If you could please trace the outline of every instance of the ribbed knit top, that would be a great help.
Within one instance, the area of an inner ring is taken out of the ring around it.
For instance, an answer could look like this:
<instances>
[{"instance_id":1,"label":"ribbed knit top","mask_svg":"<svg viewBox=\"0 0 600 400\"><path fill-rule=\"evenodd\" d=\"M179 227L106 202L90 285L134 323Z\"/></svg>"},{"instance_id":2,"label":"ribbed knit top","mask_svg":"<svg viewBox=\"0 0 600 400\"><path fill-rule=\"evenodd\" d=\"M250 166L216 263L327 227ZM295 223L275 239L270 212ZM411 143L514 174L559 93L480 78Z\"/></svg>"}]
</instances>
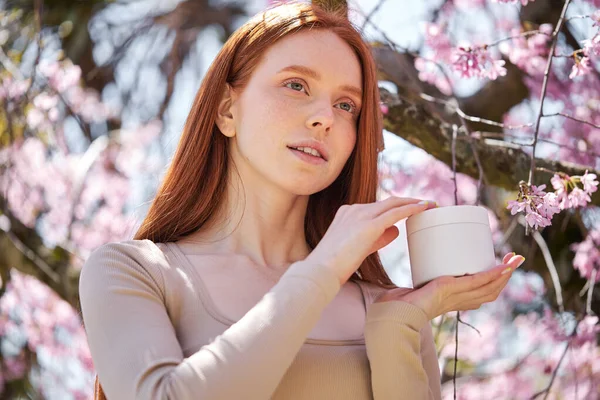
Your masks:
<instances>
[{"instance_id":1,"label":"ribbed knit top","mask_svg":"<svg viewBox=\"0 0 600 400\"><path fill-rule=\"evenodd\" d=\"M81 272L79 288L83 320L93 361L102 387L108 400L133 399L264 399L287 400L440 399L440 372L430 324L425 313L414 305L399 301L373 303L374 299L382 289L365 282L357 282L363 295L366 311L364 337L356 340L317 340L308 337L324 309L340 291L339 279L329 270L303 262L293 264L253 308L236 322L221 315L209 295L202 277L202 269L183 253L177 243L154 243L148 240L131 240L101 246L90 255Z\"/></svg>"}]
</instances>

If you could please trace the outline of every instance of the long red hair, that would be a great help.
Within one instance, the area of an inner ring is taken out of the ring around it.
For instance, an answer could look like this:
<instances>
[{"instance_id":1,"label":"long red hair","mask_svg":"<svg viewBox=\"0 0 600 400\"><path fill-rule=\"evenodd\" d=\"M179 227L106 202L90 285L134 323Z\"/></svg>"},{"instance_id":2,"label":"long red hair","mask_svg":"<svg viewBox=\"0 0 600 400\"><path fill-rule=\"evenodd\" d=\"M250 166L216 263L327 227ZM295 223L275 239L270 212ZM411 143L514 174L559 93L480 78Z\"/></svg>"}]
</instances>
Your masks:
<instances>
[{"instance_id":1,"label":"long red hair","mask_svg":"<svg viewBox=\"0 0 600 400\"><path fill-rule=\"evenodd\" d=\"M285 3L274 6L255 16L233 33L219 52L205 76L192 106L175 154L154 200L134 239L148 239L154 242L176 241L202 228L216 216L224 197L228 173L228 138L220 132L216 125L217 109L227 82L235 89L243 89L267 48L280 39L303 29L324 29L334 32L354 50L362 67L363 81L362 109L358 121L358 134L354 150L338 178L327 188L310 196L304 227L308 245L313 249L324 235L340 206L346 204L375 202L378 183L377 157L379 151L383 149L382 119L376 73L376 66L368 46L347 18L345 9L328 10L306 3ZM387 287L393 284L383 268L378 253L368 256L352 279L359 279Z\"/></svg>"}]
</instances>

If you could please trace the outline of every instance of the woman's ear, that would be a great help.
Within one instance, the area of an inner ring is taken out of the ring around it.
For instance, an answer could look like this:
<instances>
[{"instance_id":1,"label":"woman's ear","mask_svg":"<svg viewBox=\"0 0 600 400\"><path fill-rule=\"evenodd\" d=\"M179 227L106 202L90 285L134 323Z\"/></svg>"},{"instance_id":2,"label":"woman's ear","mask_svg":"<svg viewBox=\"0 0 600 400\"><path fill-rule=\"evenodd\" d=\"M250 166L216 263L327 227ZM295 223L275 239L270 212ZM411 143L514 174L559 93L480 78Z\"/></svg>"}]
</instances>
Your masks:
<instances>
[{"instance_id":1,"label":"woman's ear","mask_svg":"<svg viewBox=\"0 0 600 400\"><path fill-rule=\"evenodd\" d=\"M218 106L216 122L217 126L222 133L227 137L231 137L235 136L235 123L233 114L234 96L235 94L229 83L226 83L219 106Z\"/></svg>"}]
</instances>

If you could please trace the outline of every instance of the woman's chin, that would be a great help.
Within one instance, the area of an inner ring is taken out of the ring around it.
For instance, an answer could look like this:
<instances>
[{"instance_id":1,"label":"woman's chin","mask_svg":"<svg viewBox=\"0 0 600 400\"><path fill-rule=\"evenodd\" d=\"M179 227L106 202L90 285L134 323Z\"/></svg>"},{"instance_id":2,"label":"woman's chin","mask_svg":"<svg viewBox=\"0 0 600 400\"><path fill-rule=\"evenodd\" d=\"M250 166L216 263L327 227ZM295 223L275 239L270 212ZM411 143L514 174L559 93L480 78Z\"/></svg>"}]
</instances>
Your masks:
<instances>
[{"instance_id":1,"label":"woman's chin","mask_svg":"<svg viewBox=\"0 0 600 400\"><path fill-rule=\"evenodd\" d=\"M309 196L319 192L327 188L330 185L322 185L318 186L313 183L311 184L302 185L300 184L296 184L292 187L288 188L290 192L296 195L301 196Z\"/></svg>"}]
</instances>

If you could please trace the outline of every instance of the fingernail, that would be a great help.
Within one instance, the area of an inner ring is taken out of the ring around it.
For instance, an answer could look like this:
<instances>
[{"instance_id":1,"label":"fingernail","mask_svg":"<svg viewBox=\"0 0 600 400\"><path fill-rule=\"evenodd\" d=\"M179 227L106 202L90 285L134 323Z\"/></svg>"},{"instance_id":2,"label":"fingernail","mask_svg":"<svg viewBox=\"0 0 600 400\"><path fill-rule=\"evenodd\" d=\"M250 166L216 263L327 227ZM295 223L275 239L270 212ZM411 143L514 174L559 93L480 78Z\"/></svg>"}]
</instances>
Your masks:
<instances>
[{"instance_id":1,"label":"fingernail","mask_svg":"<svg viewBox=\"0 0 600 400\"><path fill-rule=\"evenodd\" d=\"M501 272L501 275L503 275L507 273L511 272L512 269L510 267L506 269Z\"/></svg>"},{"instance_id":2,"label":"fingernail","mask_svg":"<svg viewBox=\"0 0 600 400\"><path fill-rule=\"evenodd\" d=\"M430 205L437 206L437 203L434 201L427 200L423 200L416 204L423 205Z\"/></svg>"},{"instance_id":3,"label":"fingernail","mask_svg":"<svg viewBox=\"0 0 600 400\"><path fill-rule=\"evenodd\" d=\"M516 267L517 268L523 264L525 260L525 257L522 257L522 260L519 262L518 263Z\"/></svg>"}]
</instances>

